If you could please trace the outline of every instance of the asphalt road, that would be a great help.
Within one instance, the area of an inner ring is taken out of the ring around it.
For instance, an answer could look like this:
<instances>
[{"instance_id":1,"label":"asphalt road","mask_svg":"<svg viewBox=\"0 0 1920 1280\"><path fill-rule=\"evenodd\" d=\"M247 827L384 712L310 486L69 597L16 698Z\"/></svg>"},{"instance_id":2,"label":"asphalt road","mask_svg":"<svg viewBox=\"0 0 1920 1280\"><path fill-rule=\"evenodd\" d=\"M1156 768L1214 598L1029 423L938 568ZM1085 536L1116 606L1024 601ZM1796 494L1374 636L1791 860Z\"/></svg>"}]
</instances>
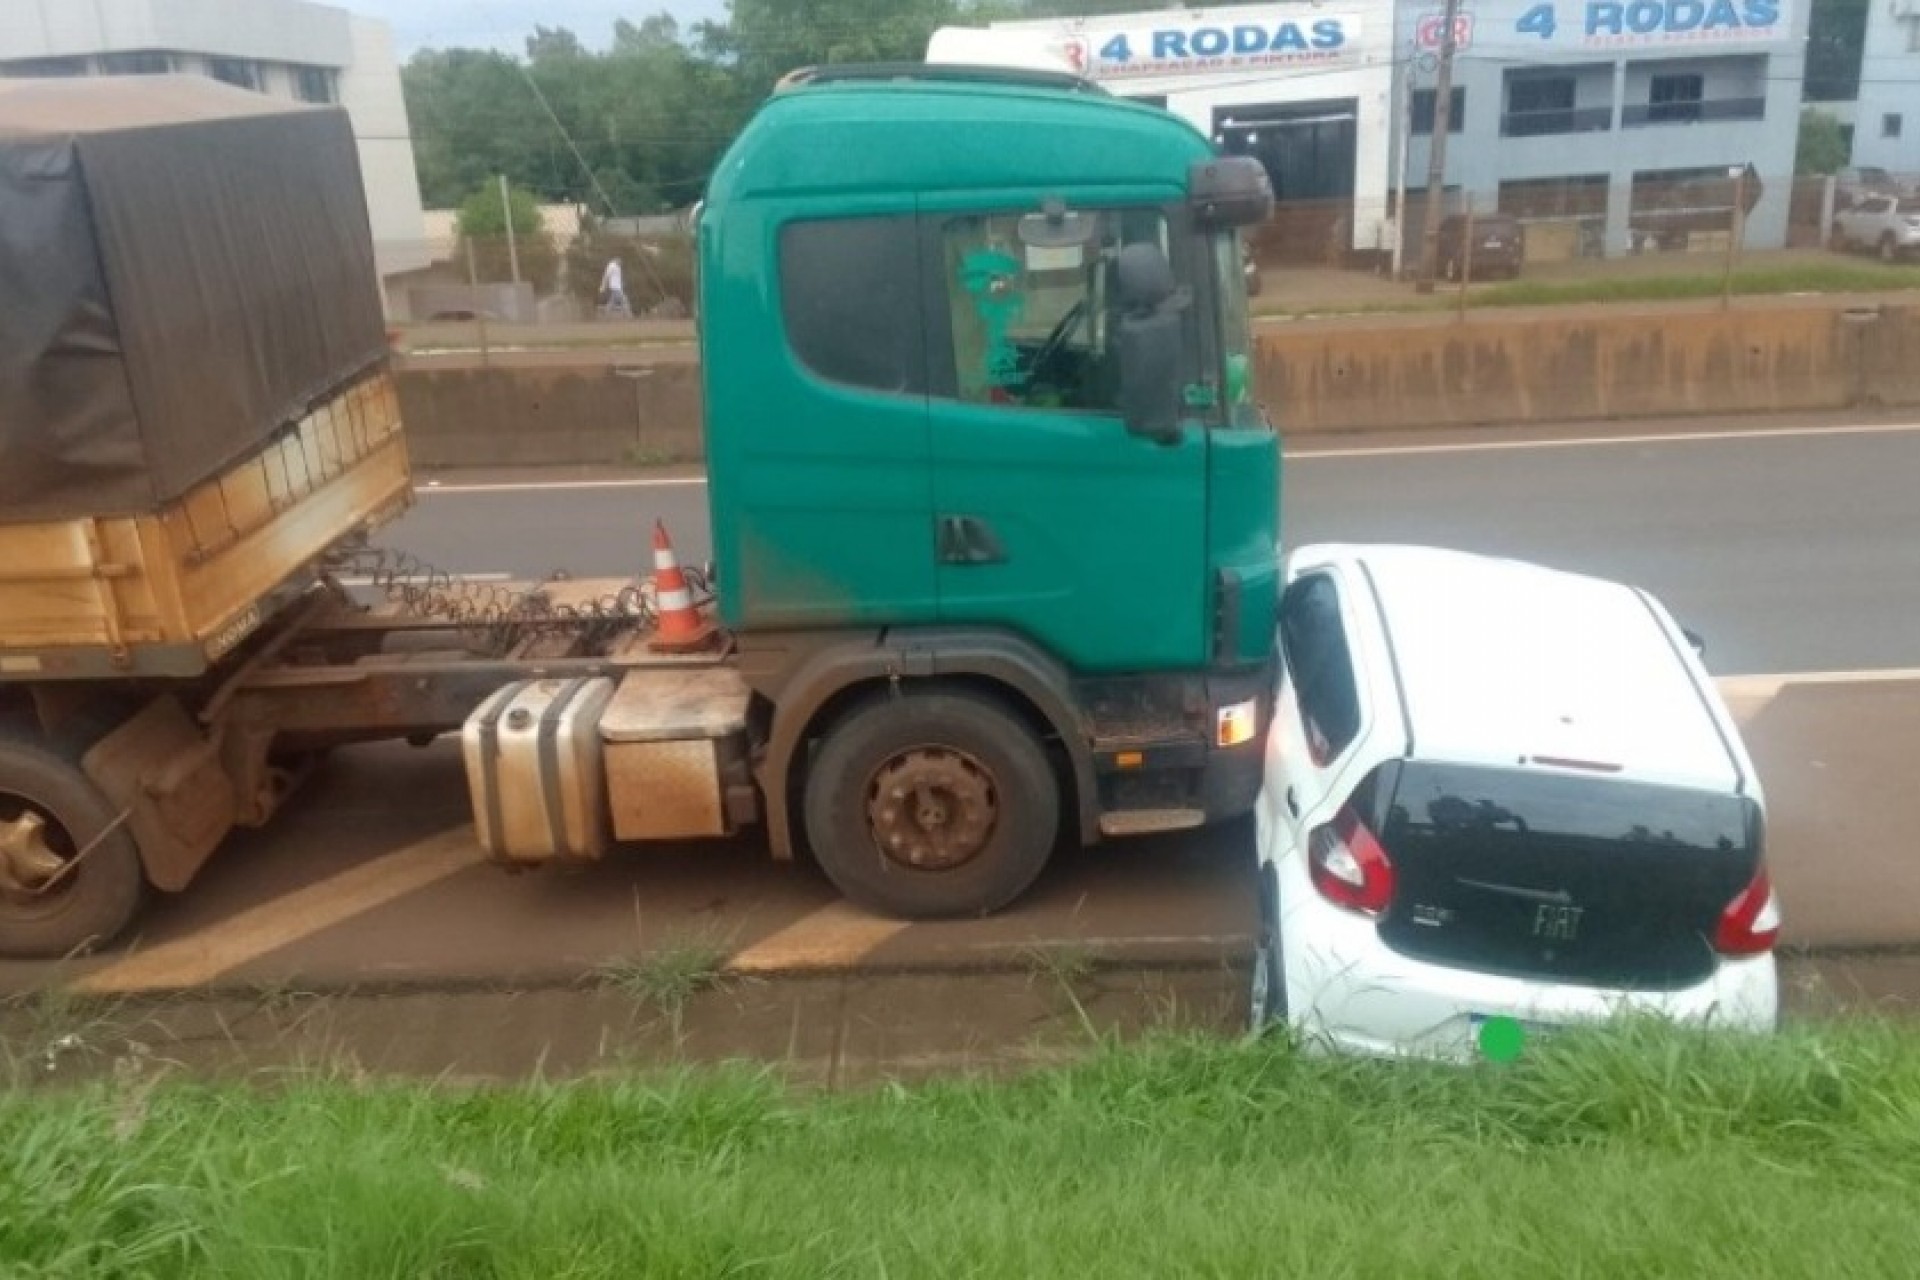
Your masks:
<instances>
[{"instance_id":1,"label":"asphalt road","mask_svg":"<svg viewBox=\"0 0 1920 1280\"><path fill-rule=\"evenodd\" d=\"M1590 429L1330 443L1310 441L1290 450L1283 488L1283 538L1290 547L1323 540L1424 542L1521 557L1634 582L1651 589L1709 642L1709 664L1719 675L1920 667L1920 423L1813 420L1775 420L1756 427L1708 419L1669 429L1611 424ZM415 510L383 539L448 570L524 578L562 569L582 577L646 572L652 518L667 518L684 561L697 562L711 553L705 490L697 475L555 482L537 475L449 480L425 493Z\"/></svg>"}]
</instances>

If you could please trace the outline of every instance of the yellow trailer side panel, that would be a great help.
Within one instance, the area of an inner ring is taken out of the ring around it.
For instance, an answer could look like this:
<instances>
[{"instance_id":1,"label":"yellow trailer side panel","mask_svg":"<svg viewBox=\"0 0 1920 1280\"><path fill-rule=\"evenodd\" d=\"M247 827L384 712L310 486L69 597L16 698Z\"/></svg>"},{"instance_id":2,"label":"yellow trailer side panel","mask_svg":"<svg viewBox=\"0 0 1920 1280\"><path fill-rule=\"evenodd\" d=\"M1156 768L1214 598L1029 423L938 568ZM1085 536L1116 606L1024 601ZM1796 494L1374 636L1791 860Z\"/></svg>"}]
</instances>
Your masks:
<instances>
[{"instance_id":1,"label":"yellow trailer side panel","mask_svg":"<svg viewBox=\"0 0 1920 1280\"><path fill-rule=\"evenodd\" d=\"M0 679L67 678L118 673L195 675L239 643L270 614L275 592L310 575L316 558L342 538L390 519L411 499L411 481L398 405L390 374L382 370L330 399L259 451L155 513L138 516L0 525Z\"/></svg>"}]
</instances>

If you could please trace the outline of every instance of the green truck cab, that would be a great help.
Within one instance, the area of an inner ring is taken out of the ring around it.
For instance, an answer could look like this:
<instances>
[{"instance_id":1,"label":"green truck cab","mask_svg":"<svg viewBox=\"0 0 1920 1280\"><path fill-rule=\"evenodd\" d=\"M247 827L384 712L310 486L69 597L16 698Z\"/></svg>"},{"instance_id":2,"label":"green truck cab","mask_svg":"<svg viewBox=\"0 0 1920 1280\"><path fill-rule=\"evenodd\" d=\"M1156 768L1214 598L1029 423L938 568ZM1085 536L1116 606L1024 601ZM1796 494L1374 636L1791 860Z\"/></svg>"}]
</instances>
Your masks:
<instances>
[{"instance_id":1,"label":"green truck cab","mask_svg":"<svg viewBox=\"0 0 1920 1280\"><path fill-rule=\"evenodd\" d=\"M791 75L721 159L699 219L700 318L710 489L721 612L755 703L752 766L773 852L787 857L803 842L848 897L898 915L980 914L1001 907L1030 885L1057 842L1188 828L1249 812L1257 792L1275 674L1279 446L1250 388L1252 351L1237 227L1266 218L1272 193L1257 162L1218 156L1202 134L1162 110L1118 100L1074 77L970 67L823 68Z\"/></svg>"}]
</instances>

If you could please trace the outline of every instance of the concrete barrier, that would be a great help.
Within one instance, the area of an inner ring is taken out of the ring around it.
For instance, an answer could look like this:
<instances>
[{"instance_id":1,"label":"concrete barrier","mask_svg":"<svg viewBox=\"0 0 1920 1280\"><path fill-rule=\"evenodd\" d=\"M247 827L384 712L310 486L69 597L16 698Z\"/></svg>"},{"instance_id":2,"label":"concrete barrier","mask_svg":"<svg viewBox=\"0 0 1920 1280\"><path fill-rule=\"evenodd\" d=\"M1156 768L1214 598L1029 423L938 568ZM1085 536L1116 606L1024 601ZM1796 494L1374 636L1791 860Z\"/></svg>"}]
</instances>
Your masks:
<instances>
[{"instance_id":1,"label":"concrete barrier","mask_svg":"<svg viewBox=\"0 0 1920 1280\"><path fill-rule=\"evenodd\" d=\"M1706 414L1841 410L1866 405L1920 404L1920 312L1902 306L1861 310L1809 305L1646 314L1589 311L1571 315L1517 312L1454 323L1281 331L1261 335L1258 371L1260 391L1284 432L1292 435L1382 429L1400 430Z\"/></svg>"},{"instance_id":2,"label":"concrete barrier","mask_svg":"<svg viewBox=\"0 0 1920 1280\"><path fill-rule=\"evenodd\" d=\"M1788 300L1727 310L1590 308L1470 313L1467 319L1420 316L1270 329L1258 336L1258 390L1285 435L1629 419L1704 414L1833 411L1859 407L1920 405L1920 308L1903 305L1854 306ZM583 352L573 364L478 368L403 367L399 381L415 463L426 468L576 464L642 465L702 458L699 367L691 362L610 363L607 356Z\"/></svg>"},{"instance_id":3,"label":"concrete barrier","mask_svg":"<svg viewBox=\"0 0 1920 1280\"><path fill-rule=\"evenodd\" d=\"M699 369L695 364L610 365L603 362L575 367L455 369L403 368L398 380L413 462L423 468L581 464L642 465L703 458Z\"/></svg>"}]
</instances>

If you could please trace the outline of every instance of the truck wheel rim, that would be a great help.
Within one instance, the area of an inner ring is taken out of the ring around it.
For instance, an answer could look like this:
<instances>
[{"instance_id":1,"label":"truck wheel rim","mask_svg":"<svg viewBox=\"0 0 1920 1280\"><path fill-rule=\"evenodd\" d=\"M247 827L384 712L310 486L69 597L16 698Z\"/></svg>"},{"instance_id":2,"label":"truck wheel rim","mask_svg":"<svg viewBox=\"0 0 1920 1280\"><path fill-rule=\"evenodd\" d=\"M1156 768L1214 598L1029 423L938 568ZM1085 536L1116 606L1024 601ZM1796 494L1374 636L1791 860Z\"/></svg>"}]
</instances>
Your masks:
<instances>
[{"instance_id":1,"label":"truck wheel rim","mask_svg":"<svg viewBox=\"0 0 1920 1280\"><path fill-rule=\"evenodd\" d=\"M875 845L888 860L915 871L943 871L962 866L980 855L992 837L998 816L997 796L991 775L971 754L943 747L920 747L895 754L876 770L868 788L868 816Z\"/></svg>"},{"instance_id":2,"label":"truck wheel rim","mask_svg":"<svg viewBox=\"0 0 1920 1280\"><path fill-rule=\"evenodd\" d=\"M57 902L72 882L72 877L51 892L40 892L66 865L73 843L64 828L40 809L16 797L0 793L0 903L15 910L49 907Z\"/></svg>"}]
</instances>

